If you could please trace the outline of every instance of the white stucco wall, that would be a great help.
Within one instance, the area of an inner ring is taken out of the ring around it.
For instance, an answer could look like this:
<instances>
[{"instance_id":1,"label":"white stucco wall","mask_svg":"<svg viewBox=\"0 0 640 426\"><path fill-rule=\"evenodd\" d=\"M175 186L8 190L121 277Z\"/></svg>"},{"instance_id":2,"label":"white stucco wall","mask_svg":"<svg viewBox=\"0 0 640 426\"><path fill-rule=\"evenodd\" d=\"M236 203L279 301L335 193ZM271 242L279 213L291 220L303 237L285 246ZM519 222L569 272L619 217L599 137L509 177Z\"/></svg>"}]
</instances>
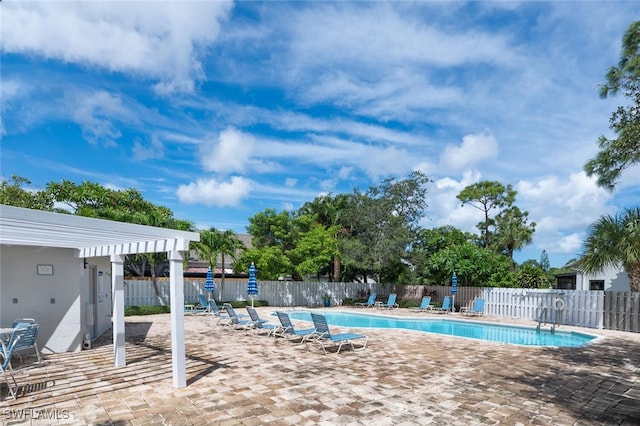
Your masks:
<instances>
[{"instance_id":1,"label":"white stucco wall","mask_svg":"<svg viewBox=\"0 0 640 426\"><path fill-rule=\"evenodd\" d=\"M627 273L621 268L612 268L610 267L596 274L587 274L577 273L576 278L576 290L590 290L590 280L604 280L604 291L630 291L630 282Z\"/></svg>"},{"instance_id":2,"label":"white stucco wall","mask_svg":"<svg viewBox=\"0 0 640 426\"><path fill-rule=\"evenodd\" d=\"M74 258L74 250L66 249L2 245L0 249L0 326L9 327L15 318L34 318L40 325L38 344L43 353L74 351L80 350L84 336L88 331L86 308L90 302L93 269L84 267L84 259ZM111 296L110 277L106 277L104 287L108 294L99 310L98 329L105 330L104 322L108 322L106 329L110 328L110 318L105 316L105 306L110 310ZM37 265L53 265L53 275L39 275ZM105 261L99 268L108 272L109 261Z\"/></svg>"}]
</instances>

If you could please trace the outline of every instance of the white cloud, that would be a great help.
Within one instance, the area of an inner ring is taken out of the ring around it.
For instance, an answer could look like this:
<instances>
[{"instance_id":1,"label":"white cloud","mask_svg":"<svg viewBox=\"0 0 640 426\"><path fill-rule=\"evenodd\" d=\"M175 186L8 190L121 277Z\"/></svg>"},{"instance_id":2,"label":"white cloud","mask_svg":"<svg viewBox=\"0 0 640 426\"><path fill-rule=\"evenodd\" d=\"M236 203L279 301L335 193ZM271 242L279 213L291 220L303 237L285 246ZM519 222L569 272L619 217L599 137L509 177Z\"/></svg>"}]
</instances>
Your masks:
<instances>
[{"instance_id":1,"label":"white cloud","mask_svg":"<svg viewBox=\"0 0 640 426\"><path fill-rule=\"evenodd\" d=\"M566 253L576 255L573 257L578 257L584 242L584 234L580 233L573 233L568 235L562 236L558 238L555 244L551 243L547 251L551 251L553 253Z\"/></svg>"},{"instance_id":2,"label":"white cloud","mask_svg":"<svg viewBox=\"0 0 640 426\"><path fill-rule=\"evenodd\" d=\"M1 85L0 83L0 99L2 100L0 103L0 136L6 135L6 131L4 127L4 121L3 117L5 112L11 106L13 99L18 99L24 96L24 92L28 90L22 82L16 79L4 78Z\"/></svg>"},{"instance_id":3,"label":"white cloud","mask_svg":"<svg viewBox=\"0 0 640 426\"><path fill-rule=\"evenodd\" d=\"M481 133L464 136L461 145L456 146L448 145L444 148L440 158L440 168L441 172L456 172L465 170L487 158L495 158L498 154L498 143L493 135L487 131Z\"/></svg>"},{"instance_id":4,"label":"white cloud","mask_svg":"<svg viewBox=\"0 0 640 426\"><path fill-rule=\"evenodd\" d=\"M600 216L610 211L611 194L596 186L594 180L589 178L582 171L568 175L566 179L553 175L546 177L534 182L520 181L514 186L518 192L515 205L529 212L529 220L537 223L532 244L525 248L529 255L546 249L550 256L576 257L580 250L588 227ZM471 170L464 173L460 181L447 177L436 179L428 192L430 220L425 221L421 225L429 228L447 225L452 225L462 230L478 234L476 224L484 220L482 212L470 206L462 206L456 197L462 189L483 179L479 172Z\"/></svg>"},{"instance_id":5,"label":"white cloud","mask_svg":"<svg viewBox=\"0 0 640 426\"><path fill-rule=\"evenodd\" d=\"M337 174L337 177L341 179L347 179L352 173L354 168L345 166L346 167L341 167Z\"/></svg>"},{"instance_id":6,"label":"white cloud","mask_svg":"<svg viewBox=\"0 0 640 426\"><path fill-rule=\"evenodd\" d=\"M569 175L567 180L562 180L559 176L552 175L541 179L536 182L521 181L514 187L518 191L517 203L521 203L530 213L530 217L538 216L540 221L546 217L552 217L565 224L564 229L588 226L596 218L609 210L608 202L611 198L611 194L596 185L594 179L587 177L585 173L581 171ZM552 227L560 225L559 222Z\"/></svg>"},{"instance_id":7,"label":"white cloud","mask_svg":"<svg viewBox=\"0 0 640 426\"><path fill-rule=\"evenodd\" d=\"M288 202L282 204L282 209L288 211L293 211L295 209L293 204Z\"/></svg>"},{"instance_id":8,"label":"white cloud","mask_svg":"<svg viewBox=\"0 0 640 426\"><path fill-rule=\"evenodd\" d=\"M294 178L286 178L285 181L285 186L289 187L293 187L297 184L298 180Z\"/></svg>"},{"instance_id":9,"label":"white cloud","mask_svg":"<svg viewBox=\"0 0 640 426\"><path fill-rule=\"evenodd\" d=\"M206 170L221 173L243 172L250 158L255 142L253 137L234 128L229 128L221 132L217 141L211 140L206 141L202 144L200 149L201 161Z\"/></svg>"},{"instance_id":10,"label":"white cloud","mask_svg":"<svg viewBox=\"0 0 640 426\"><path fill-rule=\"evenodd\" d=\"M586 176L584 172L580 171L569 175L566 179L553 175L542 178L535 182L521 181L514 187L518 192L516 204L524 210L529 211L529 218L537 224L534 236L533 247L553 253L575 256L582 244L588 228L600 215L608 213L611 209L609 203L612 198L611 194L597 186L594 180Z\"/></svg>"},{"instance_id":11,"label":"white cloud","mask_svg":"<svg viewBox=\"0 0 640 426\"><path fill-rule=\"evenodd\" d=\"M433 86L425 77L412 71L402 69L395 71L390 71L390 75L384 76L378 81L371 81L361 78L355 74L340 72L326 75L314 82L313 86L303 92L301 96L305 101L320 102L330 101L341 107L346 107L361 115L373 117L382 122L394 120L408 121L418 119L425 108L446 106L459 103L463 98L462 92L458 88Z\"/></svg>"},{"instance_id":12,"label":"white cloud","mask_svg":"<svg viewBox=\"0 0 640 426\"><path fill-rule=\"evenodd\" d=\"M291 28L293 35L293 55L302 64L351 64L366 67L368 71L377 70L381 73L386 63L418 63L442 66L453 66L463 64L469 61L489 63L509 63L512 59L507 40L502 36L460 26L453 29L441 30L429 19L419 19L423 12L427 16L430 11L423 9L406 9L385 3L362 4L354 3L316 3L315 7L309 7L289 19L295 19Z\"/></svg>"},{"instance_id":13,"label":"white cloud","mask_svg":"<svg viewBox=\"0 0 640 426\"><path fill-rule=\"evenodd\" d=\"M11 103L14 98L20 98L25 96L29 91L30 93L30 88L21 81L17 79L7 78L3 78L2 83L0 86L0 94L2 101L0 104L0 108L4 108Z\"/></svg>"},{"instance_id":14,"label":"white cloud","mask_svg":"<svg viewBox=\"0 0 640 426\"><path fill-rule=\"evenodd\" d=\"M462 206L460 201L456 197L465 187L479 181L482 176L476 171L468 171L463 174L463 178L459 181L449 177L442 178L434 180L434 185L430 186L428 194L429 206L429 217L433 219L422 225L428 228L451 225L468 232L477 233L478 231L475 225L483 219L480 211L469 206Z\"/></svg>"},{"instance_id":15,"label":"white cloud","mask_svg":"<svg viewBox=\"0 0 640 426\"><path fill-rule=\"evenodd\" d=\"M164 157L165 148L162 142L156 136L152 136L151 140L148 144L144 144L141 140L137 139L134 142L132 149L132 153L134 161L144 161L150 159L155 159Z\"/></svg>"},{"instance_id":16,"label":"white cloud","mask_svg":"<svg viewBox=\"0 0 640 426\"><path fill-rule=\"evenodd\" d=\"M220 30L220 23L228 17L233 4L226 1L188 3L189 8L179 2L135 2L11 2L3 4L2 33L2 48L3 52L34 55L83 66L97 66L108 70L149 77L157 81L155 87L159 93L188 92L193 91L194 81L203 78L202 66L198 58L201 48L214 43Z\"/></svg>"},{"instance_id":17,"label":"white cloud","mask_svg":"<svg viewBox=\"0 0 640 426\"><path fill-rule=\"evenodd\" d=\"M423 173L427 175L428 177L433 178L433 177L437 170L437 165L428 159L424 159L424 160L415 165L413 168L414 171L418 171Z\"/></svg>"},{"instance_id":18,"label":"white cloud","mask_svg":"<svg viewBox=\"0 0 640 426\"><path fill-rule=\"evenodd\" d=\"M362 155L359 159L359 166L371 179L375 181L391 175L394 176L402 175L411 168L406 159L410 156L406 150L393 147L382 148L368 147L364 147Z\"/></svg>"},{"instance_id":19,"label":"white cloud","mask_svg":"<svg viewBox=\"0 0 640 426\"><path fill-rule=\"evenodd\" d=\"M241 177L235 176L226 182L219 181L215 179L200 179L187 185L180 185L177 190L177 195L180 201L189 204L203 204L207 206L215 206L219 207L232 206L238 206L242 200L248 197L251 191L252 183L248 180Z\"/></svg>"},{"instance_id":20,"label":"white cloud","mask_svg":"<svg viewBox=\"0 0 640 426\"><path fill-rule=\"evenodd\" d=\"M70 110L71 118L82 128L83 136L86 140L92 143L96 143L101 142L108 146L114 146L116 140L120 138L122 134L118 128L113 122L116 120L129 120L127 111L120 97L104 91L97 91L89 93L84 93L76 92L69 95L67 99L67 106Z\"/></svg>"}]
</instances>

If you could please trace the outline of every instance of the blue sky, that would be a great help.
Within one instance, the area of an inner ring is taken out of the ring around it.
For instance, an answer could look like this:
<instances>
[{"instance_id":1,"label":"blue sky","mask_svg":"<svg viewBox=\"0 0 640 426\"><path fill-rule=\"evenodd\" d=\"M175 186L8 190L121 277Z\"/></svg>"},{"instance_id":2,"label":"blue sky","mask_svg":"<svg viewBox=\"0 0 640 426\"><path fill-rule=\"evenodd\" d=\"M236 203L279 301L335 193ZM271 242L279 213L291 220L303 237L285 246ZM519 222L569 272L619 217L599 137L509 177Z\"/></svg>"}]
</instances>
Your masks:
<instances>
[{"instance_id":1,"label":"blue sky","mask_svg":"<svg viewBox=\"0 0 640 426\"><path fill-rule=\"evenodd\" d=\"M473 232L483 213L471 207L461 207L455 196L466 186L484 179L513 185L518 192L516 203L538 225L532 244L516 255L516 260L539 259L544 248L555 267L578 255L588 226L601 215L636 205L639 198L640 167L628 169L614 194L600 189L583 172L583 164L597 153L598 135L609 135L609 116L624 98L599 99L597 89L609 67L618 62L622 34L639 14L637 2L238 2L2 2L1 12L1 177L6 179L15 174L29 178L37 190L52 180L93 181L114 189L137 188L150 201L171 208L177 218L190 220L200 229L212 226L245 234L248 218L266 209L296 209L321 194L364 190L387 177L405 178L413 170L422 170L435 181L428 186L429 208L423 227L451 225Z\"/></svg>"}]
</instances>

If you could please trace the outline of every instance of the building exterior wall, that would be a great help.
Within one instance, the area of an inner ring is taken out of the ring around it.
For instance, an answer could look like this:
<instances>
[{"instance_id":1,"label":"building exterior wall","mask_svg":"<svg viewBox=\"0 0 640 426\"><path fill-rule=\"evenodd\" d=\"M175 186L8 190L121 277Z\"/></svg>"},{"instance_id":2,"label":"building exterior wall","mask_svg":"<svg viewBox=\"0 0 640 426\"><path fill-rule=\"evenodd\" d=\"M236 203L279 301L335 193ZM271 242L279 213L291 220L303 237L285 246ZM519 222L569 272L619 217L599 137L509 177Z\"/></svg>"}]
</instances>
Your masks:
<instances>
[{"instance_id":1,"label":"building exterior wall","mask_svg":"<svg viewBox=\"0 0 640 426\"><path fill-rule=\"evenodd\" d=\"M73 249L4 245L0 249L0 326L9 327L15 318L34 318L40 326L38 345L43 353L77 351L81 349L84 337L89 330L86 310L92 296L91 286L94 281L93 273L97 268L85 267L84 259L75 258ZM97 310L102 315L97 317L95 330L107 330L110 326L110 318L104 318L105 306L111 303L110 278L104 286L109 296L104 298ZM52 265L52 274L38 274L38 265ZM101 267L105 271L104 261L100 257Z\"/></svg>"},{"instance_id":2,"label":"building exterior wall","mask_svg":"<svg viewBox=\"0 0 640 426\"><path fill-rule=\"evenodd\" d=\"M604 286L603 290L608 291L630 291L630 282L627 273L621 268L614 268L610 267L597 274L585 274L578 271L576 278L576 290L591 290L590 285L591 281L598 280L604 281Z\"/></svg>"}]
</instances>

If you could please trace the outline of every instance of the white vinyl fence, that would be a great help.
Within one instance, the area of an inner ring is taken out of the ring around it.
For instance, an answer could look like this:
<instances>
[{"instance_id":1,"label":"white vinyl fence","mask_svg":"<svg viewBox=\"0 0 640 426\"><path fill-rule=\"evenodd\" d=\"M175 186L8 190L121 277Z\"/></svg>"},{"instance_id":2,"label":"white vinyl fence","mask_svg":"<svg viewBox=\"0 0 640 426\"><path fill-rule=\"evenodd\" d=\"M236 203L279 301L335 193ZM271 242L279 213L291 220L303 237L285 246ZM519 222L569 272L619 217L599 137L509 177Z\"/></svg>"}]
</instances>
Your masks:
<instances>
[{"instance_id":1,"label":"white vinyl fence","mask_svg":"<svg viewBox=\"0 0 640 426\"><path fill-rule=\"evenodd\" d=\"M493 316L531 320L546 324L555 324L570 325L594 328L603 328L604 324L604 291L555 290L545 289L483 288L485 300L485 314Z\"/></svg>"},{"instance_id":2,"label":"white vinyl fence","mask_svg":"<svg viewBox=\"0 0 640 426\"><path fill-rule=\"evenodd\" d=\"M547 325L569 325L627 331L640 332L640 293L566 290L498 288L459 287L455 301L457 309L468 304L476 297L485 297L485 314L498 317L531 320ZM322 306L324 293L331 294L331 305L339 305L344 298L359 299L367 298L369 292L377 292L379 301L385 301L390 292L398 293L398 301L409 300L419 302L423 295L431 295L434 303L440 303L444 297L450 294L450 287L436 286L387 286L379 284L298 282L288 281L258 281L259 293L256 299L265 301L271 306ZM125 281L125 306L161 305L161 301L156 296L150 280L129 280ZM223 287L216 279L216 290L212 296L216 301L249 300L246 292L247 280L227 279ZM204 294L204 278L184 278L185 303L197 303L199 294ZM169 279L161 278L157 284L162 298L169 304Z\"/></svg>"},{"instance_id":3,"label":"white vinyl fence","mask_svg":"<svg viewBox=\"0 0 640 426\"><path fill-rule=\"evenodd\" d=\"M331 297L331 304L336 305L346 298L366 298L369 292L375 292L381 295L390 292L380 284L342 283L328 283L289 281L258 281L258 288L259 292L255 299L266 301L271 306L319 306L323 304L323 295L327 292ZM125 306L161 305L161 300L156 296L150 280L138 280L126 279L125 284ZM211 296L217 301L248 300L247 291L247 280L226 279L223 287L218 279L215 283L215 290ZM204 279L198 278L184 278L184 297L185 303L197 303L199 294L209 295L204 289ZM159 292L166 303L170 304L169 295L169 280L162 278L157 281Z\"/></svg>"}]
</instances>

